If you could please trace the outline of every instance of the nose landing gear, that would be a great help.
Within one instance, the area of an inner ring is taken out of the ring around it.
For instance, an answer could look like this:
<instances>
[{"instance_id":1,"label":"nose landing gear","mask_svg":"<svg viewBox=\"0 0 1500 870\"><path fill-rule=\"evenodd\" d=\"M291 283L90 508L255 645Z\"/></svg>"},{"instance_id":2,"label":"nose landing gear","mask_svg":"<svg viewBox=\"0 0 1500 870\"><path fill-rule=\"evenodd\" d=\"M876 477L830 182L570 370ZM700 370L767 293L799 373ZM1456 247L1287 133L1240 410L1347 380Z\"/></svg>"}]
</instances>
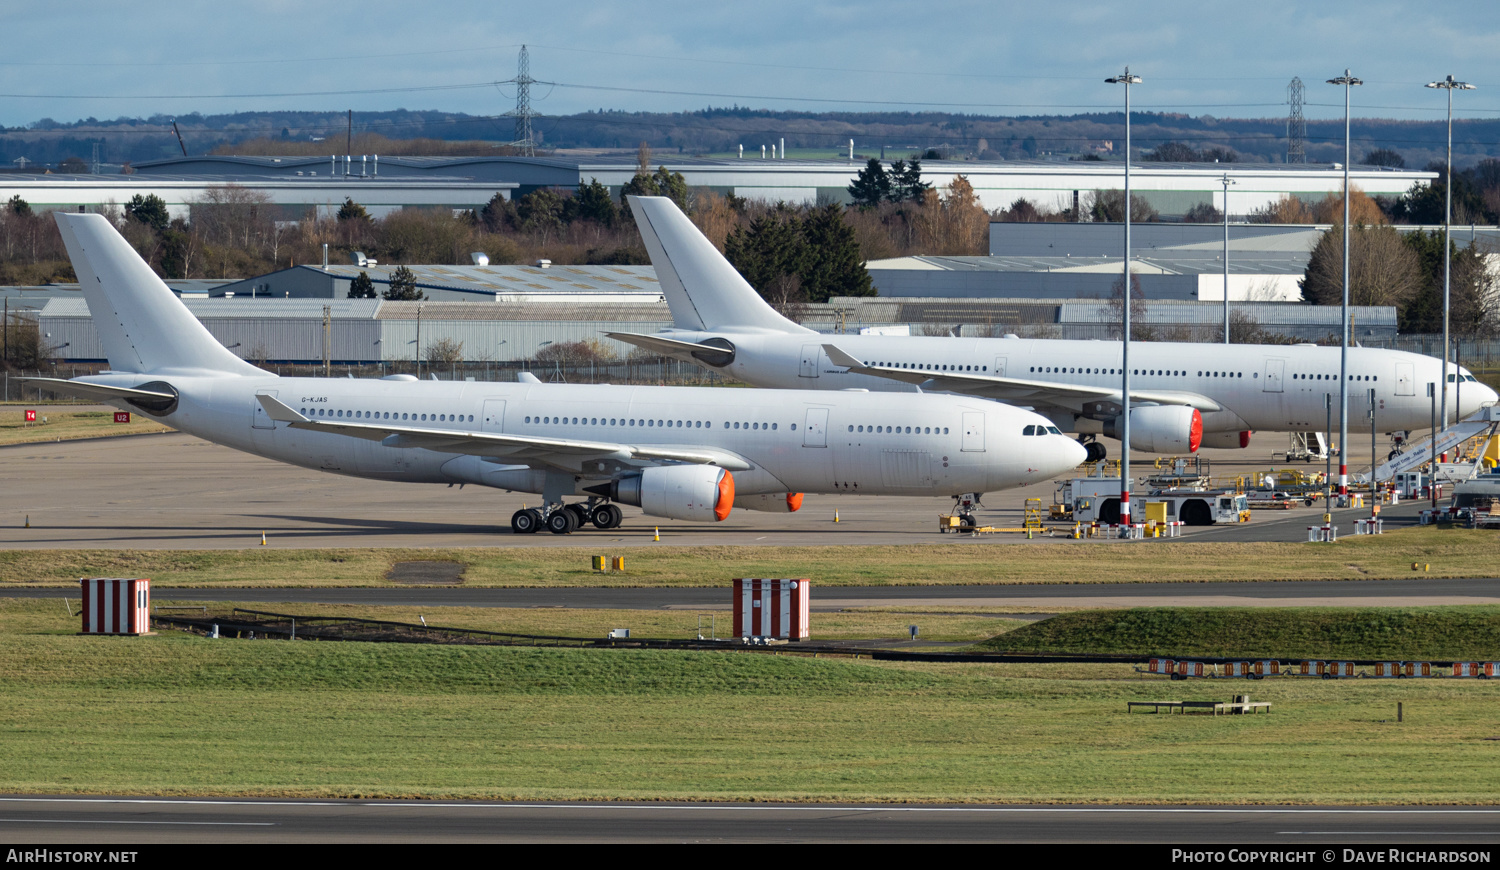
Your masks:
<instances>
[{"instance_id":1,"label":"nose landing gear","mask_svg":"<svg viewBox=\"0 0 1500 870\"><path fill-rule=\"evenodd\" d=\"M1104 445L1100 443L1091 436L1085 436L1078 439L1080 444L1086 449L1086 462L1099 462L1104 460L1107 456L1107 450Z\"/></svg>"}]
</instances>

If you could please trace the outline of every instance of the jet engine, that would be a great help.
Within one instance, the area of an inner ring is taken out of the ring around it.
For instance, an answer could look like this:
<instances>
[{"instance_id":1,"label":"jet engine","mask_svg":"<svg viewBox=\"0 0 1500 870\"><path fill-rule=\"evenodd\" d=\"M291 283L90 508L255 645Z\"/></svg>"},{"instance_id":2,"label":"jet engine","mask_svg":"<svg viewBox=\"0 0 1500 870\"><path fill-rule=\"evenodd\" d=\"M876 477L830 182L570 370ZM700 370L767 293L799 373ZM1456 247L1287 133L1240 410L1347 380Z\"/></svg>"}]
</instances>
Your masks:
<instances>
[{"instance_id":1,"label":"jet engine","mask_svg":"<svg viewBox=\"0 0 1500 870\"><path fill-rule=\"evenodd\" d=\"M1156 453L1195 452L1203 439L1201 414L1197 409L1180 405L1152 405L1132 408L1130 424L1131 448L1139 451ZM1123 421L1120 416L1105 424L1104 435L1119 439Z\"/></svg>"},{"instance_id":2,"label":"jet engine","mask_svg":"<svg viewBox=\"0 0 1500 870\"><path fill-rule=\"evenodd\" d=\"M746 510L780 513L798 512L802 504L803 498L803 493L783 493L781 494L761 494L737 496L734 500L734 507Z\"/></svg>"},{"instance_id":3,"label":"jet engine","mask_svg":"<svg viewBox=\"0 0 1500 870\"><path fill-rule=\"evenodd\" d=\"M1248 447L1251 439L1252 431L1206 432L1202 438L1201 447L1235 449L1242 449Z\"/></svg>"},{"instance_id":4,"label":"jet engine","mask_svg":"<svg viewBox=\"0 0 1500 870\"><path fill-rule=\"evenodd\" d=\"M733 477L726 469L704 465L681 465L646 468L641 474L620 478L603 485L585 488L589 492L604 495L617 502L640 507L649 515L678 519L705 521L721 521L727 518L735 501Z\"/></svg>"}]
</instances>

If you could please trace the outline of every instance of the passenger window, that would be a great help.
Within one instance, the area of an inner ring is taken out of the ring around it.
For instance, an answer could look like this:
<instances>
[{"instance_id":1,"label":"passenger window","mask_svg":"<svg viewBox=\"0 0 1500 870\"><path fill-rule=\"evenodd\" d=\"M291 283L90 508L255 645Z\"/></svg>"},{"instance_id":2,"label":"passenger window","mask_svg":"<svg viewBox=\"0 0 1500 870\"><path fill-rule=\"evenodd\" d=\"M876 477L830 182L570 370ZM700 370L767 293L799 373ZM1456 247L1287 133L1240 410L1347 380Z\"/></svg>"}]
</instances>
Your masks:
<instances>
[{"instance_id":1,"label":"passenger window","mask_svg":"<svg viewBox=\"0 0 1500 870\"><path fill-rule=\"evenodd\" d=\"M775 431L777 430L777 425L779 424L773 423L771 425L772 430Z\"/></svg>"}]
</instances>

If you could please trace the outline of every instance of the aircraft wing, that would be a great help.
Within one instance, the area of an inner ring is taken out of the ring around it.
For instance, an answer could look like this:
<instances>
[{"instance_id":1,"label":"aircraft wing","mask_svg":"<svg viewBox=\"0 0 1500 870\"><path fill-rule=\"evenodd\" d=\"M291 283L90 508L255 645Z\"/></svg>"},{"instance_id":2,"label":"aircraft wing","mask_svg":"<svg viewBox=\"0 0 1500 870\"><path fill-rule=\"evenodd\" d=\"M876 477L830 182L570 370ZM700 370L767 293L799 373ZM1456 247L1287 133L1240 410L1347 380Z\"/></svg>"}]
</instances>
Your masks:
<instances>
[{"instance_id":1,"label":"aircraft wing","mask_svg":"<svg viewBox=\"0 0 1500 870\"><path fill-rule=\"evenodd\" d=\"M422 448L439 452L502 458L511 463L578 469L583 461L594 459L608 459L645 462L676 462L717 466L732 471L745 471L753 466L735 453L710 447L682 446L640 446L616 442L550 438L508 434L394 425L375 422L361 423L313 419L306 417L272 396L257 395L271 420L287 423L290 428L328 432L379 442L392 448Z\"/></svg>"},{"instance_id":2,"label":"aircraft wing","mask_svg":"<svg viewBox=\"0 0 1500 870\"><path fill-rule=\"evenodd\" d=\"M107 401L116 400L172 400L176 398L175 393L109 386L72 380L32 377L15 379L32 386L51 391L80 397Z\"/></svg>"},{"instance_id":3,"label":"aircraft wing","mask_svg":"<svg viewBox=\"0 0 1500 870\"><path fill-rule=\"evenodd\" d=\"M869 366L833 344L824 344L823 349L834 364L848 368L852 372L886 378L919 385L925 389L977 395L1010 403L1023 402L1033 404L1052 405L1077 409L1089 402L1119 402L1122 396L1119 389L969 373L901 369L882 366ZM1150 403L1166 405L1188 405L1202 412L1221 411L1223 406L1205 396L1187 391L1153 391L1131 390L1131 403Z\"/></svg>"}]
</instances>

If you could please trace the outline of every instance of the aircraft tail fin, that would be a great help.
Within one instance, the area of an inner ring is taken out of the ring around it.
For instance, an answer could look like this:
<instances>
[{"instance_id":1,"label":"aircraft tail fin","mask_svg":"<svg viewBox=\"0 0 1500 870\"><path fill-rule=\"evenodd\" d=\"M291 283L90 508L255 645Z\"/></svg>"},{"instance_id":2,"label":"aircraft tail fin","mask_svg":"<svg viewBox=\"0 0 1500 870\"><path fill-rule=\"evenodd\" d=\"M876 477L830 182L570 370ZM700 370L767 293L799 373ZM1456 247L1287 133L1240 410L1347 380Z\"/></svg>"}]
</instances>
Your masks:
<instances>
[{"instance_id":1,"label":"aircraft tail fin","mask_svg":"<svg viewBox=\"0 0 1500 870\"><path fill-rule=\"evenodd\" d=\"M669 197L630 196L628 201L673 315L674 324L678 329L705 331L730 328L771 333L808 333L812 332L777 313L734 268Z\"/></svg>"},{"instance_id":2,"label":"aircraft tail fin","mask_svg":"<svg viewBox=\"0 0 1500 870\"><path fill-rule=\"evenodd\" d=\"M208 373L261 376L267 374L233 354L208 332L103 215L58 212L54 215L111 368L116 371L147 373Z\"/></svg>"}]
</instances>

